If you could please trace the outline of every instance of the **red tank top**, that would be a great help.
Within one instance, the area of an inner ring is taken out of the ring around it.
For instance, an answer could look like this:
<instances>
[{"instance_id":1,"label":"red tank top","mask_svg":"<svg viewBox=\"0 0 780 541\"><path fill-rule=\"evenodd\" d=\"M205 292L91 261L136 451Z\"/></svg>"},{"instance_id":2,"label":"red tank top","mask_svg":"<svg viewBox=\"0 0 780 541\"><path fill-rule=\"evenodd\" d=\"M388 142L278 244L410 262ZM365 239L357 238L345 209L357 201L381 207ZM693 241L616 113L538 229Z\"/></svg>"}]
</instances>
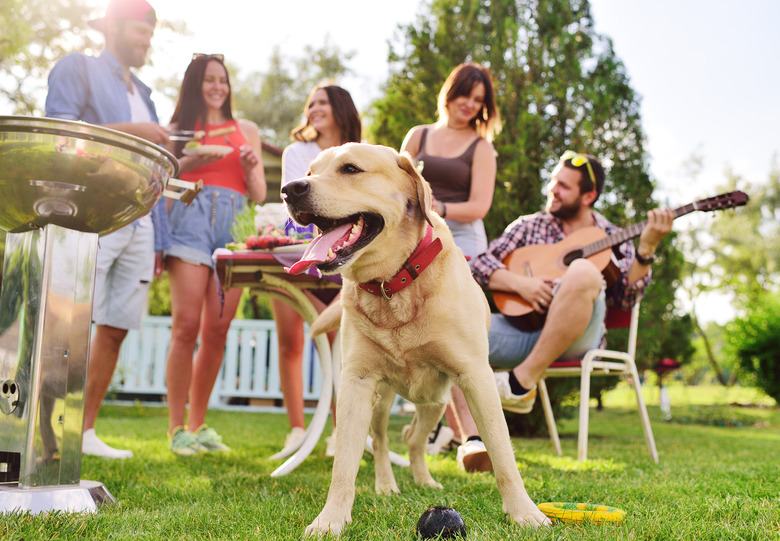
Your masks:
<instances>
[{"instance_id":1,"label":"red tank top","mask_svg":"<svg viewBox=\"0 0 780 541\"><path fill-rule=\"evenodd\" d=\"M231 189L242 194L246 192L245 174L240 162L240 147L247 142L240 130L236 120L230 120L220 125L206 124L204 128L199 122L195 125L194 130L204 130L207 134L200 141L202 145L209 145L232 146L235 150L220 159L207 165L190 170L180 174L180 179L195 182L202 178L204 185L217 186ZM232 132L224 135L210 136L209 133L218 130L232 127L236 129Z\"/></svg>"}]
</instances>

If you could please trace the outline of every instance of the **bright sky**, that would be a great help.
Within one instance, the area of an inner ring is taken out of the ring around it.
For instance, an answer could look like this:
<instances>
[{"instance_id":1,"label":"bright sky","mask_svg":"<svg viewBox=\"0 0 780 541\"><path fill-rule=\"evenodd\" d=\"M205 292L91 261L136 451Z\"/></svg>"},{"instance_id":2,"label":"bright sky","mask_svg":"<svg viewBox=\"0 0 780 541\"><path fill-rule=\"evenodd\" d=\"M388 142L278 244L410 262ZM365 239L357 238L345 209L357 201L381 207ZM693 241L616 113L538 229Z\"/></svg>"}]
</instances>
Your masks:
<instances>
[{"instance_id":1,"label":"bright sky","mask_svg":"<svg viewBox=\"0 0 780 541\"><path fill-rule=\"evenodd\" d=\"M780 149L776 128L780 125L780 108L777 104L780 71L774 58L780 47L780 3L773 0L697 0L590 0L597 31L612 38L616 53L626 66L631 85L641 97L642 122L647 136L651 172L658 184L660 198L676 206L716 194L715 186L724 183L726 167L754 182L768 178L774 156ZM368 1L364 0L289 0L254 4L238 0L222 0L216 3L199 0L152 0L161 19L184 18L192 35L170 43L154 42L153 60L159 72L182 74L193 52L224 53L229 62L247 72L265 70L272 48L277 45L292 58L299 57L304 45L323 46L326 36L343 51L357 51L350 64L357 76L339 82L352 93L361 109L377 96L387 73L388 40L392 40L398 24L411 23L419 10L419 0ZM681 166L694 152L703 158L703 171L694 184ZM169 119L172 105L158 97L161 120ZM720 311L705 305L700 311L710 314ZM149 67L140 74L148 79Z\"/></svg>"}]
</instances>

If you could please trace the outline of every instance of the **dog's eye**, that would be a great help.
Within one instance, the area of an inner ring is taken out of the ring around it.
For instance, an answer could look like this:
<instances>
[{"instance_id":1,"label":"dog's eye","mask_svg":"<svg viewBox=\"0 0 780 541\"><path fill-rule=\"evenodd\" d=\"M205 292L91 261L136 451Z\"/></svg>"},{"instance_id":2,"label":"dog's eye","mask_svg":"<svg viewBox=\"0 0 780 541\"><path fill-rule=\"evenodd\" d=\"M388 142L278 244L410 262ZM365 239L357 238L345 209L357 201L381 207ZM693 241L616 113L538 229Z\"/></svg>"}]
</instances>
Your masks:
<instances>
[{"instance_id":1,"label":"dog's eye","mask_svg":"<svg viewBox=\"0 0 780 541\"><path fill-rule=\"evenodd\" d=\"M349 163L345 163L347 164L342 165L339 170L341 174L355 174L363 172L362 170L353 164Z\"/></svg>"}]
</instances>

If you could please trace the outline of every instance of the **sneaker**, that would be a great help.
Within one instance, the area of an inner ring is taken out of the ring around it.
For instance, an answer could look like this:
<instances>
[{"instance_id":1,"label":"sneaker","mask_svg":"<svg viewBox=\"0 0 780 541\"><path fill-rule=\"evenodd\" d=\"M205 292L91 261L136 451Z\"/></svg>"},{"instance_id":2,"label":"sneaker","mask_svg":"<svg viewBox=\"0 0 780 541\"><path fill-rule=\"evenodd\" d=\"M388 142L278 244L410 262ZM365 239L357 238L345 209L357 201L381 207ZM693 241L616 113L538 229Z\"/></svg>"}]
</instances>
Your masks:
<instances>
[{"instance_id":1,"label":"sneaker","mask_svg":"<svg viewBox=\"0 0 780 541\"><path fill-rule=\"evenodd\" d=\"M501 401L502 408L507 411L522 414L530 413L534 405L537 393L537 385L523 395L517 395L513 394L509 383L509 372L496 372L494 374L496 383Z\"/></svg>"},{"instance_id":2,"label":"sneaker","mask_svg":"<svg viewBox=\"0 0 780 541\"><path fill-rule=\"evenodd\" d=\"M452 444L456 441L454 430L440 422L435 429L429 435L426 447L426 454L431 455L436 455L444 451L453 448ZM401 441L405 442L409 430L411 429L411 424L402 427Z\"/></svg>"},{"instance_id":3,"label":"sneaker","mask_svg":"<svg viewBox=\"0 0 780 541\"><path fill-rule=\"evenodd\" d=\"M82 455L100 456L104 458L119 459L131 458L133 455L132 451L112 448L97 437L94 427L83 432L82 446Z\"/></svg>"},{"instance_id":4,"label":"sneaker","mask_svg":"<svg viewBox=\"0 0 780 541\"><path fill-rule=\"evenodd\" d=\"M429 436L428 443L426 447L426 454L433 456L439 454L446 448L448 448L454 437L454 430L448 426L439 423Z\"/></svg>"},{"instance_id":5,"label":"sneaker","mask_svg":"<svg viewBox=\"0 0 780 541\"><path fill-rule=\"evenodd\" d=\"M485 446L481 440L470 440L458 447L456 460L459 467L468 472L489 472L493 470L492 463Z\"/></svg>"},{"instance_id":6,"label":"sneaker","mask_svg":"<svg viewBox=\"0 0 780 541\"><path fill-rule=\"evenodd\" d=\"M182 456L191 456L207 451L198 441L198 438L192 433L179 426L174 429L173 433L169 435L170 441L170 448L173 453Z\"/></svg>"},{"instance_id":7,"label":"sneaker","mask_svg":"<svg viewBox=\"0 0 780 541\"><path fill-rule=\"evenodd\" d=\"M208 452L226 452L232 450L222 442L222 437L212 428L204 424L199 429L194 432L198 443Z\"/></svg>"},{"instance_id":8,"label":"sneaker","mask_svg":"<svg viewBox=\"0 0 780 541\"><path fill-rule=\"evenodd\" d=\"M273 460L284 458L291 455L294 449L298 447L306 432L304 428L300 427L293 427L287 436L282 450L270 457Z\"/></svg>"}]
</instances>

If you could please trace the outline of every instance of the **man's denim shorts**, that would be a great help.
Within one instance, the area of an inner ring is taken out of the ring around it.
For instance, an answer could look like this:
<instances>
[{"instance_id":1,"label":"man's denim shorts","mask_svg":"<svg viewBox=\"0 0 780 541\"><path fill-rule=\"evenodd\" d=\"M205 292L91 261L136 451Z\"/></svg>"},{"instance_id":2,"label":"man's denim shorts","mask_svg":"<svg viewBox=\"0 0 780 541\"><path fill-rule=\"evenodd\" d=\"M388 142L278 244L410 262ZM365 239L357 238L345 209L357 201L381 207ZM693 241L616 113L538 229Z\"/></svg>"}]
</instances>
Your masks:
<instances>
[{"instance_id":1,"label":"man's denim shorts","mask_svg":"<svg viewBox=\"0 0 780 541\"><path fill-rule=\"evenodd\" d=\"M489 343L489 363L493 369L511 369L517 366L528 356L538 340L542 329L525 333L514 326L501 314L493 313L491 317L491 324L488 335ZM595 302L592 316L587 328L574 344L561 356L562 360L579 360L589 350L599 347L605 330L604 321L606 310L605 294L603 290Z\"/></svg>"},{"instance_id":2,"label":"man's denim shorts","mask_svg":"<svg viewBox=\"0 0 780 541\"><path fill-rule=\"evenodd\" d=\"M171 248L165 251L165 257L176 257L188 263L203 265L213 268L212 254L218 248L223 248L232 240L231 231L236 215L242 212L246 197L233 190L221 187L205 186L188 207L180 201L175 200L169 214L171 242Z\"/></svg>"}]
</instances>

